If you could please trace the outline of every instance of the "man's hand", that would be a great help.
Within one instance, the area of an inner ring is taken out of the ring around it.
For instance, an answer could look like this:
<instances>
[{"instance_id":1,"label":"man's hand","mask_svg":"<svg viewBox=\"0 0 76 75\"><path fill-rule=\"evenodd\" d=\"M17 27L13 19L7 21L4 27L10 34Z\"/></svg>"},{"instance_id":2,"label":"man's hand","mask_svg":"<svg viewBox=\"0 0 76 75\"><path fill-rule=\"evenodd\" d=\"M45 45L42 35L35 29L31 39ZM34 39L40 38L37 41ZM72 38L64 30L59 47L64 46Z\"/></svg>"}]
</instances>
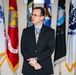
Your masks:
<instances>
[{"instance_id":1,"label":"man's hand","mask_svg":"<svg viewBox=\"0 0 76 75\"><path fill-rule=\"evenodd\" d=\"M35 70L38 70L42 68L42 67L37 61L35 58L30 58L26 60L30 62L29 63L33 68L34 66Z\"/></svg>"},{"instance_id":2,"label":"man's hand","mask_svg":"<svg viewBox=\"0 0 76 75\"><path fill-rule=\"evenodd\" d=\"M26 60L30 62L28 63L32 66L38 61L34 58L30 58Z\"/></svg>"},{"instance_id":3,"label":"man's hand","mask_svg":"<svg viewBox=\"0 0 76 75\"><path fill-rule=\"evenodd\" d=\"M42 68L42 66L38 63L36 63L32 66L36 69L34 70L38 70Z\"/></svg>"}]
</instances>

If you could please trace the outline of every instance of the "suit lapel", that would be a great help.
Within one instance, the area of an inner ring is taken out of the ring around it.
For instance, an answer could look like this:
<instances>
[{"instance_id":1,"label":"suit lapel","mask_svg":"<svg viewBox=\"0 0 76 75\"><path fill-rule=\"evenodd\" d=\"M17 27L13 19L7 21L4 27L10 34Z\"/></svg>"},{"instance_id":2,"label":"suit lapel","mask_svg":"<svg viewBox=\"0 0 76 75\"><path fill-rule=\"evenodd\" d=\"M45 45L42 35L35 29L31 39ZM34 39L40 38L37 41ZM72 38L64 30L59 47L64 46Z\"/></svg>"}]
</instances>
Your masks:
<instances>
[{"instance_id":1,"label":"suit lapel","mask_svg":"<svg viewBox=\"0 0 76 75\"><path fill-rule=\"evenodd\" d=\"M34 44L36 45L36 41L35 34L35 29L34 25L33 25L30 31L31 33L31 37Z\"/></svg>"}]
</instances>

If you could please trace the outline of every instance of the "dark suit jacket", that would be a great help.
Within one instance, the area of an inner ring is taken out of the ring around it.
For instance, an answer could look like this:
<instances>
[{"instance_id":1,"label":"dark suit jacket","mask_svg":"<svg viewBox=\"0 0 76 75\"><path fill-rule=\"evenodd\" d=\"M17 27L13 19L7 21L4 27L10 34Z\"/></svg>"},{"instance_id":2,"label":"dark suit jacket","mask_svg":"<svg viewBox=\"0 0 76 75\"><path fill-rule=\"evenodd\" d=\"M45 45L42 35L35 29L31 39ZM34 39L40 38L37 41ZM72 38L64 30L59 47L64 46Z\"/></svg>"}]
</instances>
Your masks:
<instances>
[{"instance_id":1,"label":"dark suit jacket","mask_svg":"<svg viewBox=\"0 0 76 75\"><path fill-rule=\"evenodd\" d=\"M54 32L55 33L54 29L47 27L43 25L39 36L39 39L36 45L35 33L34 26L33 24L33 26L26 28L23 30L21 41L21 52L23 56L24 60L23 64L23 68L22 72L26 75L30 73L30 74L34 74L32 73L35 72L35 69L31 66L28 64L27 59L33 57L37 57L39 60L38 61L42 67L43 70L50 74L54 73L53 72L52 64L51 55L53 53L55 44L55 39L54 34L55 36Z\"/></svg>"}]
</instances>

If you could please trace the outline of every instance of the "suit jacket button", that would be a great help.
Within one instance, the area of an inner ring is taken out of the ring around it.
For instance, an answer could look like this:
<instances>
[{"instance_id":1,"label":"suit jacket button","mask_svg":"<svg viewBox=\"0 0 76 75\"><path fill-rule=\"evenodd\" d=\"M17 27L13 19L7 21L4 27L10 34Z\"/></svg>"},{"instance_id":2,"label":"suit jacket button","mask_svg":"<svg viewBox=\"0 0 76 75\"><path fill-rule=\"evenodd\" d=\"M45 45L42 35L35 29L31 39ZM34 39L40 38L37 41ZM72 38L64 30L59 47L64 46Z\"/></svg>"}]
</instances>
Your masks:
<instances>
[{"instance_id":1,"label":"suit jacket button","mask_svg":"<svg viewBox=\"0 0 76 75\"><path fill-rule=\"evenodd\" d=\"M37 50L34 51L37 52Z\"/></svg>"}]
</instances>

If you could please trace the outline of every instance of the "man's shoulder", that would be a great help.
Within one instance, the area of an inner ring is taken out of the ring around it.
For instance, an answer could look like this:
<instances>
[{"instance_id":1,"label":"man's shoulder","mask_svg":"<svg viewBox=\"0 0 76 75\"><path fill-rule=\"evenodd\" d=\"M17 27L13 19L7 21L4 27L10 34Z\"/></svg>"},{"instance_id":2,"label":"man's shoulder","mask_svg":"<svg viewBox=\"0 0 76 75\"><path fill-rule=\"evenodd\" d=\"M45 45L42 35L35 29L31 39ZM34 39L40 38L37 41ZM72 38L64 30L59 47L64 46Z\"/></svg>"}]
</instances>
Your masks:
<instances>
[{"instance_id":1,"label":"man's shoulder","mask_svg":"<svg viewBox=\"0 0 76 75\"><path fill-rule=\"evenodd\" d=\"M34 27L32 26L28 27L27 27L22 30L27 31L31 29L32 28Z\"/></svg>"},{"instance_id":2,"label":"man's shoulder","mask_svg":"<svg viewBox=\"0 0 76 75\"><path fill-rule=\"evenodd\" d=\"M45 28L50 31L56 31L54 29L44 25Z\"/></svg>"}]
</instances>

